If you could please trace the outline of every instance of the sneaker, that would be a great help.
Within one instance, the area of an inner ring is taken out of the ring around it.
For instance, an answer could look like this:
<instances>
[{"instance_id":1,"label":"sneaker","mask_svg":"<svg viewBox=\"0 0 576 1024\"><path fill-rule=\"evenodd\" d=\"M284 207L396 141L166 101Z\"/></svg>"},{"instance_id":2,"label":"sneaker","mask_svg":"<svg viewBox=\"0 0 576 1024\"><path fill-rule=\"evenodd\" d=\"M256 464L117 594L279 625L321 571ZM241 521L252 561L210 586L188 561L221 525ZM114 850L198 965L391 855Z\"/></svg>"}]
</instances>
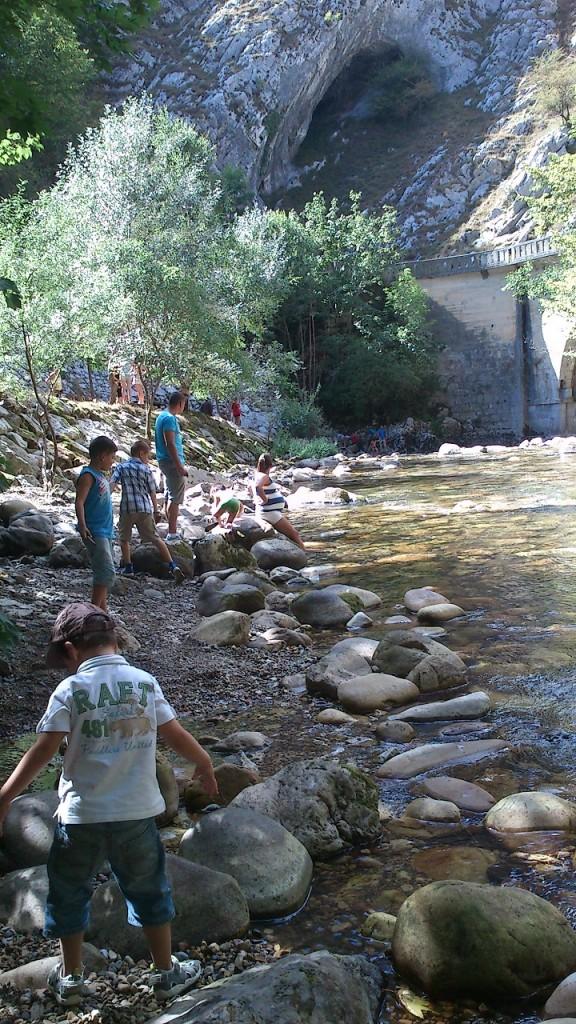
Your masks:
<instances>
[{"instance_id":1,"label":"sneaker","mask_svg":"<svg viewBox=\"0 0 576 1024\"><path fill-rule=\"evenodd\" d=\"M64 976L61 972L62 967L61 963L57 963L51 971L48 977L47 982L48 987L59 1004L65 1006L72 1006L80 1004L85 996L89 994L89 990L84 981L84 977L83 973L79 975L75 974Z\"/></svg>"},{"instance_id":2,"label":"sneaker","mask_svg":"<svg viewBox=\"0 0 576 1024\"><path fill-rule=\"evenodd\" d=\"M181 538L180 534L176 533L167 533L165 539L167 543L174 542L178 542L182 539Z\"/></svg>"},{"instance_id":3,"label":"sneaker","mask_svg":"<svg viewBox=\"0 0 576 1024\"><path fill-rule=\"evenodd\" d=\"M180 961L172 955L172 966L171 970L153 974L151 979L153 992L156 998L160 1002L175 998L185 992L197 982L202 973L202 967L198 960L191 959Z\"/></svg>"},{"instance_id":4,"label":"sneaker","mask_svg":"<svg viewBox=\"0 0 576 1024\"><path fill-rule=\"evenodd\" d=\"M175 565L170 570L171 576L175 583L179 584L183 583L185 579L185 575L179 566Z\"/></svg>"},{"instance_id":5,"label":"sneaker","mask_svg":"<svg viewBox=\"0 0 576 1024\"><path fill-rule=\"evenodd\" d=\"M119 574L125 576L134 576L135 572L133 564L123 566L119 570Z\"/></svg>"}]
</instances>

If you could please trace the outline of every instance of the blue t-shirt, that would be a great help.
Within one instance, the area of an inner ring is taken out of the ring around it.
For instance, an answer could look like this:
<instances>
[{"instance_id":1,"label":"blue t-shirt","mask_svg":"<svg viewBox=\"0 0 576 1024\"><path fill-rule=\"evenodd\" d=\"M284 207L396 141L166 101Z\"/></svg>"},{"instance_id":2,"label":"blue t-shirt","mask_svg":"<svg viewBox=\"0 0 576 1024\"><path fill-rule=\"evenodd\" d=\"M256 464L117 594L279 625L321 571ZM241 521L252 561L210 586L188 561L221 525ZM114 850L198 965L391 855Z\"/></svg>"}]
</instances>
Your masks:
<instances>
[{"instance_id":1,"label":"blue t-shirt","mask_svg":"<svg viewBox=\"0 0 576 1024\"><path fill-rule=\"evenodd\" d=\"M172 460L166 445L164 435L164 431L172 431L174 435L175 444L178 455L183 464L185 460L181 430L176 416L171 413L168 409L164 409L157 417L155 427L155 439L156 455L158 460Z\"/></svg>"},{"instance_id":2,"label":"blue t-shirt","mask_svg":"<svg viewBox=\"0 0 576 1024\"><path fill-rule=\"evenodd\" d=\"M113 519L113 510L108 480L102 472L91 467L83 467L78 479L87 474L93 476L93 481L85 501L84 510L86 525L93 537L101 537L112 538L114 534Z\"/></svg>"}]
</instances>

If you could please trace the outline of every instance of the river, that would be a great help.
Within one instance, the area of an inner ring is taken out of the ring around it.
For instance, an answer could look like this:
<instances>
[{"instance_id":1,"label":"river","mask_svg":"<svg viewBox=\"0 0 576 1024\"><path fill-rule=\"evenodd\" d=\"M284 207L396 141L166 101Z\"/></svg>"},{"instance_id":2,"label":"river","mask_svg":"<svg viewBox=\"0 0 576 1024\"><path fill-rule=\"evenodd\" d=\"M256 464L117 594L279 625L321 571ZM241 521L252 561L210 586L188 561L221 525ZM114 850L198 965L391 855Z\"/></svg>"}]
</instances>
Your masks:
<instances>
[{"instance_id":1,"label":"river","mask_svg":"<svg viewBox=\"0 0 576 1024\"><path fill-rule=\"evenodd\" d=\"M368 500L364 504L316 509L290 515L310 545L311 559L323 581L348 582L376 591L384 601L366 634L378 638L392 628L383 620L403 612L402 597L408 588L431 584L466 610L466 616L448 624L445 642L467 660L470 683L491 693L495 708L483 723L470 723L466 740L481 736L505 738L510 749L494 758L448 769L447 774L480 783L497 799L514 791L545 788L568 798L576 796L576 751L573 743L576 623L576 457L531 450L469 458L407 457L376 472L355 471L338 483ZM425 835L386 827L380 846L346 854L329 863L316 865L312 891L306 906L289 920L257 923L258 931L287 950L326 949L342 953L365 952L382 964L389 986L380 1018L398 1024L413 1020L401 1001L402 983L396 978L384 946L361 935L361 926L367 912L374 910L396 913L402 901L416 888L468 863L471 880L526 887L559 907L576 927L576 882L573 863L574 851L567 839L507 850L484 831L481 815L463 814L463 828ZM304 696L288 705L255 707L208 727L219 736L238 728L260 729L274 741L259 762L264 777L293 759L325 754L350 757L372 774L391 746L376 742L367 724L324 726L315 721L323 702ZM541 1017L533 1008L513 1007L505 1014L493 1009L436 1004L433 1019L529 1023ZM413 796L414 782L381 781L381 799L396 815ZM440 739L445 723L417 726L418 739ZM317 635L325 650L342 635ZM206 732L206 723L189 722L192 732Z\"/></svg>"}]
</instances>

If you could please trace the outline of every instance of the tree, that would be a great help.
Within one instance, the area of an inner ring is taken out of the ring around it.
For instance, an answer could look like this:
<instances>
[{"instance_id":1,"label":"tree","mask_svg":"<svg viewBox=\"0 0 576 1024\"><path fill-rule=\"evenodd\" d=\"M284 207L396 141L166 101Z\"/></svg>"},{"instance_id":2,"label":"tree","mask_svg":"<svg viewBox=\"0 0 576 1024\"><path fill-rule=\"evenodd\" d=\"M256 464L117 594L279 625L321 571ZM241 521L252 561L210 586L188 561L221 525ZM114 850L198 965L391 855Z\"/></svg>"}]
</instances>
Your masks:
<instances>
[{"instance_id":1,"label":"tree","mask_svg":"<svg viewBox=\"0 0 576 1024\"><path fill-rule=\"evenodd\" d=\"M553 154L545 167L532 169L531 173L534 180L535 194L527 198L529 209L534 218L535 230L540 234L549 233L559 254L556 262L537 273L533 272L532 264L522 267L508 278L507 288L520 296L528 295L542 301L544 305L572 318L576 307L576 225L574 215L576 207L576 155L560 156Z\"/></svg>"},{"instance_id":2,"label":"tree","mask_svg":"<svg viewBox=\"0 0 576 1024\"><path fill-rule=\"evenodd\" d=\"M543 114L560 117L565 127L571 130L573 112L576 105L576 58L557 49L538 58L534 63L526 78L526 84L533 88L536 108Z\"/></svg>"},{"instance_id":3,"label":"tree","mask_svg":"<svg viewBox=\"0 0 576 1024\"><path fill-rule=\"evenodd\" d=\"M112 53L128 48L130 36L144 24L158 5L158 0L64 0L11 0L0 5L0 165L9 166L28 157L45 139L56 144L63 135L68 140L85 127L90 118L86 111L85 91L95 73L95 66L106 66ZM58 132L53 140L54 124Z\"/></svg>"}]
</instances>

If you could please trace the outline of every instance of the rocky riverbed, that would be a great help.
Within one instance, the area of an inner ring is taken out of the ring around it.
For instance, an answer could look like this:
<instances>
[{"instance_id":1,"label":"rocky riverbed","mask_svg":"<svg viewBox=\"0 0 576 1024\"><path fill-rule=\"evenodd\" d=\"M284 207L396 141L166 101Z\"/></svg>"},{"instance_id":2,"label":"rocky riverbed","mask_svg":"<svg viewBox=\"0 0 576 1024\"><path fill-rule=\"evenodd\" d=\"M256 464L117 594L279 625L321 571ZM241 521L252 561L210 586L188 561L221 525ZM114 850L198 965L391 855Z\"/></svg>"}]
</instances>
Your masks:
<instances>
[{"instance_id":1,"label":"rocky riverbed","mask_svg":"<svg viewBox=\"0 0 576 1024\"><path fill-rule=\"evenodd\" d=\"M526 529L542 529L543 499L531 483L529 508L523 493L504 492L510 477L557 472L557 460L570 458L569 443L514 450L452 449L414 464L385 459L331 460L281 471L293 513L305 527L311 565L298 549L260 533L247 518L237 539L204 534L207 481L191 482L182 523L185 541L173 548L188 576L180 588L161 578L149 552L139 552L145 574L118 581L111 603L128 657L157 676L185 723L210 751L217 765L223 807L203 814L205 799L184 765L162 751L157 769L168 807L161 823L177 904L176 947L206 963L201 988L177 1006L183 1023L228 1019L231 1006L257 1008L261 1022L302 1020L302 999L312 999L318 1022L352 1018L360 1024L424 1015L504 1021L538 1020L555 985L563 982L547 1015L575 1016L576 937L572 928L576 895L572 881L576 816L573 774L557 762L563 739L529 705L539 681L527 675L516 691L513 682L534 655L570 669L567 643L571 607L541 599L532 616L518 571L509 603L489 591L507 576L499 559L517 553L505 526L519 516L523 552L535 553L541 584L559 587L540 567L543 549L556 542ZM0 611L15 622L22 634L2 668L3 728L8 739L32 729L57 678L41 663L51 622L62 603L88 593L91 579L74 536L65 479L49 502L32 484L12 489L1 508ZM45 991L45 964L5 987L1 1020L168 1021L151 997L141 936L126 926L118 890L103 866L95 893L87 959L95 991L79 1014L55 1009ZM45 866L55 805L56 760L38 787L12 807L2 843L0 966L6 971L55 952L39 935L46 884ZM459 570L481 556L479 527L491 523L486 549L489 571L470 585ZM569 676L540 683L561 718ZM234 465L214 471L242 494L246 470ZM24 736L0 754L4 775L29 740ZM413 472L420 503L405 503L399 488ZM472 483L474 459L486 465L482 502ZM376 516L377 543L365 550L359 533ZM556 493L555 515L571 514L570 500ZM433 512L426 512L426 479L435 480ZM514 664L502 644L507 631L515 638ZM506 514L495 535L496 494ZM453 533L461 562L445 556ZM497 629L498 651L490 661L490 632ZM428 535L422 555L416 530L420 522ZM374 496L374 480L385 486L386 504ZM573 542L568 529L562 549L567 558ZM458 502L460 473L469 498ZM242 1009L239 1024L255 1019Z\"/></svg>"}]
</instances>

